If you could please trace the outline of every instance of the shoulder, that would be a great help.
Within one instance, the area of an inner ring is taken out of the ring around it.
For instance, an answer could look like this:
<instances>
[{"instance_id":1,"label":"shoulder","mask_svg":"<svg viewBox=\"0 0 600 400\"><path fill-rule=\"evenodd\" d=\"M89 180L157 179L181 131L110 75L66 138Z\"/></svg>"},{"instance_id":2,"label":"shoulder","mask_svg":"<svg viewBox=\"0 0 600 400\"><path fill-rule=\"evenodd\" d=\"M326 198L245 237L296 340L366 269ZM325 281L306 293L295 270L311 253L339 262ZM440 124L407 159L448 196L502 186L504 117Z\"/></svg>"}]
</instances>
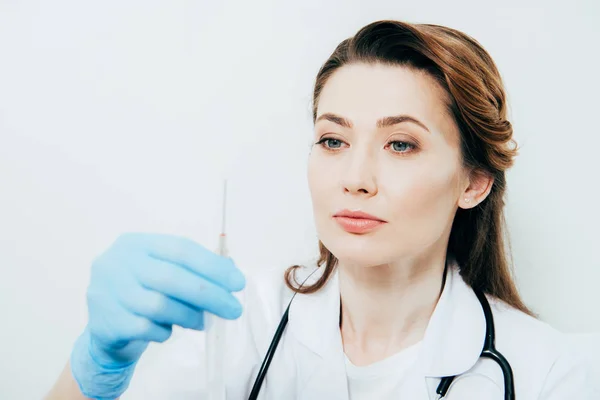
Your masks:
<instances>
[{"instance_id":1,"label":"shoulder","mask_svg":"<svg viewBox=\"0 0 600 400\"><path fill-rule=\"evenodd\" d=\"M286 285L285 272L291 266L276 266L272 267L255 268L244 271L246 278L246 285L243 291L236 294L243 306L242 318L244 327L249 330L251 334L257 338L264 337L272 337L271 333L275 331L290 301L296 293ZM316 265L310 263L298 264L291 277L292 283L296 281L301 282L315 271Z\"/></svg>"},{"instance_id":2,"label":"shoulder","mask_svg":"<svg viewBox=\"0 0 600 400\"><path fill-rule=\"evenodd\" d=\"M565 398L560 396L570 392L583 394L589 384L587 366L584 360L574 352L568 336L545 322L514 308L499 300L489 299L493 310L496 333L496 347L509 361L513 369L516 385L531 395L554 399Z\"/></svg>"},{"instance_id":3,"label":"shoulder","mask_svg":"<svg viewBox=\"0 0 600 400\"><path fill-rule=\"evenodd\" d=\"M268 267L259 269L255 269L246 272L246 285L244 289L240 294L243 300L244 307L250 309L244 311L251 311L258 308L262 309L266 312L282 312L284 304L290 299L293 293L287 286L285 282L285 272L288 267Z\"/></svg>"},{"instance_id":4,"label":"shoulder","mask_svg":"<svg viewBox=\"0 0 600 400\"><path fill-rule=\"evenodd\" d=\"M566 339L565 335L547 323L539 319L520 311L500 300L494 299L490 299L490 304L492 307L497 334L496 334L498 345L503 344L509 347L523 347L523 350L529 353L536 352L545 353L548 359L553 359L560 353L562 348L566 343Z\"/></svg>"},{"instance_id":5,"label":"shoulder","mask_svg":"<svg viewBox=\"0 0 600 400\"><path fill-rule=\"evenodd\" d=\"M241 269L246 278L246 285L243 290L234 294L241 302L243 309L242 314L238 319L231 321L226 321L225 336L225 362L228 375L233 378L226 383L227 387L228 398L245 398L250 391L253 378L257 373L262 361L287 305L294 293L285 283L285 266L278 267L266 267L247 269Z\"/></svg>"},{"instance_id":6,"label":"shoulder","mask_svg":"<svg viewBox=\"0 0 600 400\"><path fill-rule=\"evenodd\" d=\"M245 288L240 294L246 305L253 308L257 307L261 307L267 312L272 311L281 316L295 292L287 286L285 274L286 270L292 266L279 266L250 270L245 272L247 284ZM305 264L297 264L291 275L291 283L302 282L314 272L318 268L310 262Z\"/></svg>"}]
</instances>

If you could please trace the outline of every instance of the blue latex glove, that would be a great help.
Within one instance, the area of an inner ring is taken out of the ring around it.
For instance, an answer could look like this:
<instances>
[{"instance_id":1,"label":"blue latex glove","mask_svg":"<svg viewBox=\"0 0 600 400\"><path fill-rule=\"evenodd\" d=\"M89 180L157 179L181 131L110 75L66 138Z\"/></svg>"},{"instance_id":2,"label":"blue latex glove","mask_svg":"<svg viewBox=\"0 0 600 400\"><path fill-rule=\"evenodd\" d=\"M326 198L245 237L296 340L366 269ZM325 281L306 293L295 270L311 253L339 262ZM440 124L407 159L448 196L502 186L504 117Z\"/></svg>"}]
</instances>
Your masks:
<instances>
[{"instance_id":1,"label":"blue latex glove","mask_svg":"<svg viewBox=\"0 0 600 400\"><path fill-rule=\"evenodd\" d=\"M150 342L163 342L170 337L173 325L199 330L203 329L205 311L227 319L237 319L242 313L241 305L231 292L242 290L245 285L244 275L238 270L231 259L217 255L191 240L167 235L143 234L134 233L121 236L109 249L94 261L87 296L89 319L85 330L75 343L70 360L72 373L83 395L93 399L116 399L127 389L137 362Z\"/></svg>"}]
</instances>

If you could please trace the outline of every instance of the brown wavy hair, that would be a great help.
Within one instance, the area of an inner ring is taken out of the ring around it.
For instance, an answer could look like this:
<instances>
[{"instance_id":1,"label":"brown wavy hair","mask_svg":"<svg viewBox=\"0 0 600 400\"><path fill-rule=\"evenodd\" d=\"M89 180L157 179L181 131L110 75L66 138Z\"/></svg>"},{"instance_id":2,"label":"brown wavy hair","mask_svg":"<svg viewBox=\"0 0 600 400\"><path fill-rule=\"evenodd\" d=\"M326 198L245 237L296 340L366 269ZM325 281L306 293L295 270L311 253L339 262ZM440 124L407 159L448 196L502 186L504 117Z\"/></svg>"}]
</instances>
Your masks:
<instances>
[{"instance_id":1,"label":"brown wavy hair","mask_svg":"<svg viewBox=\"0 0 600 400\"><path fill-rule=\"evenodd\" d=\"M341 42L320 69L317 75L312 98L312 116L315 123L320 93L330 77L339 67L355 63L380 64L413 68L430 74L449 95L448 109L459 129L462 160L465 167L490 174L493 179L492 189L487 198L473 209L458 209L454 219L447 249L456 259L460 267L460 273L467 284L507 303L515 308L531 315L519 295L513 279L507 255L509 248L505 239L504 198L506 184L505 171L512 166L517 149L511 124L507 119L506 95L498 69L490 56L476 40L457 30L433 24L414 24L391 20L380 20L361 28L354 36ZM314 284L300 287L295 278L295 271L300 265L293 265L285 271L285 282L288 287L298 293L312 293L320 289L327 281L336 267L338 259L319 241L320 256L317 262L319 268L324 266L325 270Z\"/></svg>"}]
</instances>

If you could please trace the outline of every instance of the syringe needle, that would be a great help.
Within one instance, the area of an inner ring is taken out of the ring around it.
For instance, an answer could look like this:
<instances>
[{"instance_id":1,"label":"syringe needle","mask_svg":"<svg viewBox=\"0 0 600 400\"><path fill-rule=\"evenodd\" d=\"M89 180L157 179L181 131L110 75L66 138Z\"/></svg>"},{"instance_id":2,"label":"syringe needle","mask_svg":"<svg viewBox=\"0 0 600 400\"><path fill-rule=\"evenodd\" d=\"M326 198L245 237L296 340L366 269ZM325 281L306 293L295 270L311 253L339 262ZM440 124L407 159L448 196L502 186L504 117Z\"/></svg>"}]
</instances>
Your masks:
<instances>
[{"instance_id":1,"label":"syringe needle","mask_svg":"<svg viewBox=\"0 0 600 400\"><path fill-rule=\"evenodd\" d=\"M221 233L225 234L226 214L226 209L227 189L227 181L225 178L223 187L222 212L222 226Z\"/></svg>"},{"instance_id":2,"label":"syringe needle","mask_svg":"<svg viewBox=\"0 0 600 400\"><path fill-rule=\"evenodd\" d=\"M227 188L227 181L225 178L223 188L222 211L222 222L221 233L219 237L219 254L226 257L228 254L226 243L226 210Z\"/></svg>"}]
</instances>

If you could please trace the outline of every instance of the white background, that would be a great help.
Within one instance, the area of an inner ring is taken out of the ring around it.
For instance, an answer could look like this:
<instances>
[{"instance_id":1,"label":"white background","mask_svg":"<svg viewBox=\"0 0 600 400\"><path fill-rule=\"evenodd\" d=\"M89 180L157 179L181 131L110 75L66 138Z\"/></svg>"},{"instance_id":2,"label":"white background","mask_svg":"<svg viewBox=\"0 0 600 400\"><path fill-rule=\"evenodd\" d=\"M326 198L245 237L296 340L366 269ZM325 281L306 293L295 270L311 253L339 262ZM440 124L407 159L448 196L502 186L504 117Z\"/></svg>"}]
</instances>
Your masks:
<instances>
[{"instance_id":1,"label":"white background","mask_svg":"<svg viewBox=\"0 0 600 400\"><path fill-rule=\"evenodd\" d=\"M86 320L85 294L91 260L124 231L151 231L186 235L210 247L216 246L220 220L221 178L229 176L228 229L232 256L244 270L300 262L316 254L316 242L304 169L312 132L309 103L316 72L337 44L362 26L378 19L398 19L447 25L473 35L492 54L504 78L509 95L511 117L522 152L509 176L508 217L518 284L527 303L547 322L566 332L600 332L600 257L599 157L600 15L598 1L541 2L421 1L226 1L22 1L0 0L0 372L0 397L4 399L36 399L46 392L62 368Z\"/></svg>"}]
</instances>

